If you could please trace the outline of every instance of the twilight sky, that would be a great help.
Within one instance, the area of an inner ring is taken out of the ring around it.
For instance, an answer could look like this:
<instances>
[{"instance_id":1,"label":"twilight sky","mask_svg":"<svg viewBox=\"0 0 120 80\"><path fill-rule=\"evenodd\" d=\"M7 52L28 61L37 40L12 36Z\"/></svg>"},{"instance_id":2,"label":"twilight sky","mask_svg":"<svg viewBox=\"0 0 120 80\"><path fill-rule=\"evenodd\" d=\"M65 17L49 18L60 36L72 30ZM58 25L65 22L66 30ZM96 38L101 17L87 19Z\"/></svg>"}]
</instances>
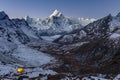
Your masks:
<instances>
[{"instance_id":1,"label":"twilight sky","mask_svg":"<svg viewBox=\"0 0 120 80\"><path fill-rule=\"evenodd\" d=\"M112 15L116 15L119 11L120 13L120 0L0 0L0 11L4 11L11 17L23 17L27 15L31 16L32 17L45 18L51 14L55 9L57 9L66 16L73 17L77 17L94 18L100 18L109 14L110 12Z\"/></svg>"}]
</instances>

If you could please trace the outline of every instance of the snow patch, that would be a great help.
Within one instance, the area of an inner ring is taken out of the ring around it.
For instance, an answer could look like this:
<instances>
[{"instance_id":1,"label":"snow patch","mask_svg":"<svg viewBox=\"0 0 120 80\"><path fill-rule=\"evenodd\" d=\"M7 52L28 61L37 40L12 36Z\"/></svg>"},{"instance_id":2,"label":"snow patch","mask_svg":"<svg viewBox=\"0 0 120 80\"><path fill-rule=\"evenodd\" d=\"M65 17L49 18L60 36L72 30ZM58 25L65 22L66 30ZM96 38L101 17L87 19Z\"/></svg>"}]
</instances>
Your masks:
<instances>
[{"instance_id":1,"label":"snow patch","mask_svg":"<svg viewBox=\"0 0 120 80\"><path fill-rule=\"evenodd\" d=\"M120 21L118 19L114 19L109 23L110 27L110 31L112 31L117 28L120 28Z\"/></svg>"},{"instance_id":2,"label":"snow patch","mask_svg":"<svg viewBox=\"0 0 120 80\"><path fill-rule=\"evenodd\" d=\"M10 74L11 72L15 72L15 68L10 65L4 65L0 64L0 76L2 76L6 74Z\"/></svg>"},{"instance_id":3,"label":"snow patch","mask_svg":"<svg viewBox=\"0 0 120 80\"><path fill-rule=\"evenodd\" d=\"M41 52L34 49L32 49L24 45L20 44L19 44L17 49L16 50L13 55L17 58L21 60L21 61L25 61L30 64L34 66L40 66L44 64L50 63L54 58L49 55L46 54Z\"/></svg>"},{"instance_id":4,"label":"snow patch","mask_svg":"<svg viewBox=\"0 0 120 80\"><path fill-rule=\"evenodd\" d=\"M120 80L120 74L119 74L112 80Z\"/></svg>"},{"instance_id":5,"label":"snow patch","mask_svg":"<svg viewBox=\"0 0 120 80\"><path fill-rule=\"evenodd\" d=\"M53 41L61 36L62 35L55 35L53 36L41 36L43 39L49 41Z\"/></svg>"},{"instance_id":6,"label":"snow patch","mask_svg":"<svg viewBox=\"0 0 120 80\"><path fill-rule=\"evenodd\" d=\"M110 40L111 39L119 38L120 36L120 34L114 33L110 36Z\"/></svg>"}]
</instances>

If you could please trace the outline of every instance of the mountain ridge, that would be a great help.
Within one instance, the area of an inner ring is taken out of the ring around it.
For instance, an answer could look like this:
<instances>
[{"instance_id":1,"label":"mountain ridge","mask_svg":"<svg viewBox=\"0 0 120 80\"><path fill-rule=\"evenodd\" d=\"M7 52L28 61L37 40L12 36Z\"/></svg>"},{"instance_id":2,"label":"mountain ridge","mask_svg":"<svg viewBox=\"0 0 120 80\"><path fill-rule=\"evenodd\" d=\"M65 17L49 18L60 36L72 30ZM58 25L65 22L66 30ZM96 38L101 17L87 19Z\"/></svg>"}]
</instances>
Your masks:
<instances>
[{"instance_id":1,"label":"mountain ridge","mask_svg":"<svg viewBox=\"0 0 120 80\"><path fill-rule=\"evenodd\" d=\"M79 19L81 18L77 19L74 19L66 17L60 12L57 10L53 11L53 13L49 16L48 17L48 18L41 20L43 19L36 18L38 19L34 18L30 18L29 16L24 19L28 22L29 25L36 28L42 32L41 34L44 33L43 35L46 34L52 35L59 34L68 33L74 30L79 29L83 27L83 25L85 25L91 22L95 21L95 19Z\"/></svg>"}]
</instances>

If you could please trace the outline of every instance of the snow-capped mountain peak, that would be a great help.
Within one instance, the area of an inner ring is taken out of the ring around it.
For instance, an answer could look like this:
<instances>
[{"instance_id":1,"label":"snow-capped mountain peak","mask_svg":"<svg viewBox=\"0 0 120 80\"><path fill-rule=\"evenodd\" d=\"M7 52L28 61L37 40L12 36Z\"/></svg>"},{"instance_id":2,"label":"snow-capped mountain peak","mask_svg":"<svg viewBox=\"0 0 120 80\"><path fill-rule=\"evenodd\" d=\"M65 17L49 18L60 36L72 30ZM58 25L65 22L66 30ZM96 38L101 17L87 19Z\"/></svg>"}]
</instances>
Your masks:
<instances>
[{"instance_id":1,"label":"snow-capped mountain peak","mask_svg":"<svg viewBox=\"0 0 120 80\"><path fill-rule=\"evenodd\" d=\"M35 29L39 30L40 35L46 35L44 34L49 35L47 34L52 35L66 33L68 33L74 30L79 29L91 22L93 22L95 19L94 20L90 19L80 19L76 18L78 19L74 18L69 18L65 16L60 12L56 9L57 10L54 10L52 14L47 18L43 19L37 18L32 18L28 16L27 16L24 18L27 23L32 27L37 28Z\"/></svg>"},{"instance_id":2,"label":"snow-capped mountain peak","mask_svg":"<svg viewBox=\"0 0 120 80\"><path fill-rule=\"evenodd\" d=\"M50 18L54 16L59 17L63 16L61 12L60 12L56 9L57 10L53 10L55 11L49 16Z\"/></svg>"},{"instance_id":3,"label":"snow-capped mountain peak","mask_svg":"<svg viewBox=\"0 0 120 80\"><path fill-rule=\"evenodd\" d=\"M3 11L1 11L0 14L0 20L4 19L9 18L7 14Z\"/></svg>"}]
</instances>

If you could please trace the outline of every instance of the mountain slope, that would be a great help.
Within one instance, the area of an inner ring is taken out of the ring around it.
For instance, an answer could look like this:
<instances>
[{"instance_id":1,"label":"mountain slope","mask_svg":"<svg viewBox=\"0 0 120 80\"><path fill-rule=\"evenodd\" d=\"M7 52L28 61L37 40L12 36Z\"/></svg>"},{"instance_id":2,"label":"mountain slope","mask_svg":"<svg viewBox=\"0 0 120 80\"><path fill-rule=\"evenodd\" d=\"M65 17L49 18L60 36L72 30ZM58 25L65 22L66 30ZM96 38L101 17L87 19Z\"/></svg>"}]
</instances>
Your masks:
<instances>
[{"instance_id":1,"label":"mountain slope","mask_svg":"<svg viewBox=\"0 0 120 80\"><path fill-rule=\"evenodd\" d=\"M109 24L111 20L112 22L112 17L113 16L109 15L105 17L96 21L94 21L94 22L87 25L81 29L74 31L67 35L63 36L62 35L59 39L55 40L55 42L64 43L75 43L80 41L89 40L93 38L94 37L98 37L103 36L110 33L110 31ZM68 39L69 38L71 39Z\"/></svg>"},{"instance_id":2,"label":"mountain slope","mask_svg":"<svg viewBox=\"0 0 120 80\"><path fill-rule=\"evenodd\" d=\"M33 49L26 45L30 43L32 44L33 42L36 43L42 43L42 39L39 35L37 30L30 27L24 19L9 19L9 18L5 12L0 12L0 72L0 78L4 77L7 73L7 77L13 76L12 77L15 75L12 75L17 73L17 71L16 71L18 67L24 67L28 69L31 67L35 68L39 67L38 71L39 70L43 69L40 66L50 63L52 63L51 61L56 59L50 55L34 49Z\"/></svg>"},{"instance_id":3,"label":"mountain slope","mask_svg":"<svg viewBox=\"0 0 120 80\"><path fill-rule=\"evenodd\" d=\"M120 18L117 14L117 16L113 16L109 15L105 17L91 23L79 30L75 31L72 32L72 33L65 35L62 36L55 40L54 42L61 44L62 45L58 47L52 51L52 49L51 48L51 52L55 52L53 53L56 54L61 55L62 57L61 57L60 57L63 61L63 65L61 66L63 69L64 72L66 70L63 68L67 68L66 71L75 72L75 74L80 74L80 73L84 74L84 72L89 73L105 73L109 74L110 73L117 74L120 72L119 67L120 66L119 59L120 54L119 53L120 45L119 47L120 39L120 27L119 22L120 24L119 18ZM65 64L70 65L66 67ZM63 55L66 57L63 58L62 54ZM80 71L82 72L79 72Z\"/></svg>"}]
</instances>

